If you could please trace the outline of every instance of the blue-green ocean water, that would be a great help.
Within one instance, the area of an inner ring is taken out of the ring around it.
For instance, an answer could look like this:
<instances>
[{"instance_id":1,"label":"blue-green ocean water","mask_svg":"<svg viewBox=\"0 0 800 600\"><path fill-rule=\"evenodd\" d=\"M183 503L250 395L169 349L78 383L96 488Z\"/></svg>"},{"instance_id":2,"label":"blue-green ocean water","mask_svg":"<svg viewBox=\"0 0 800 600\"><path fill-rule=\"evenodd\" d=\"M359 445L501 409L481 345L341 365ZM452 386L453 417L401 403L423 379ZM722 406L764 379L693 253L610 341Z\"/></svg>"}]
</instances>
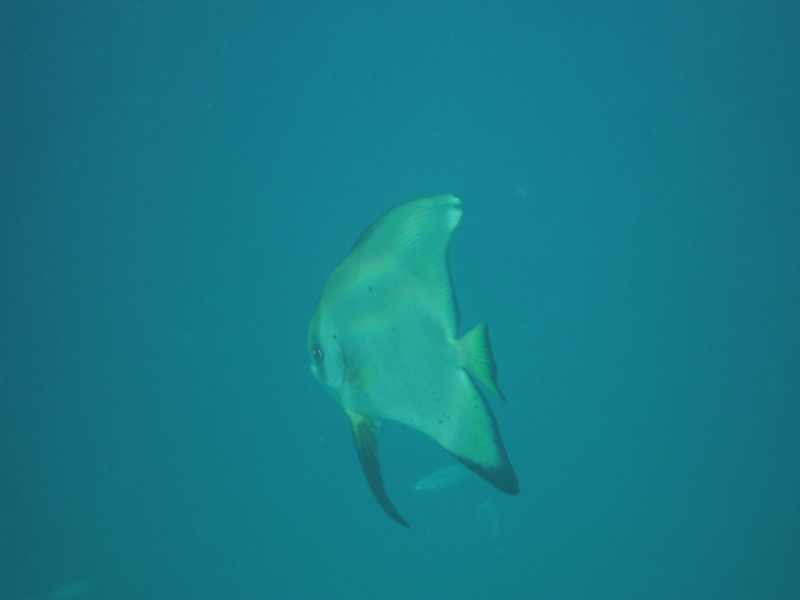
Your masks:
<instances>
[{"instance_id":1,"label":"blue-green ocean water","mask_svg":"<svg viewBox=\"0 0 800 600\"><path fill-rule=\"evenodd\" d=\"M797 2L209 2L97 1L0 3L0 600L42 598L66 584L97 579L83 599L414 598L647 599L800 597L800 41ZM398 527L376 505L357 462L347 418L308 371L307 324L326 278L368 224L396 203L438 192L459 195L467 209L451 245L450 262L465 331L488 319L507 405L491 401L523 491L513 498L476 479L432 493L413 490L414 482L452 460L416 431L388 422L381 430L383 468L389 493L412 529Z\"/></svg>"}]
</instances>

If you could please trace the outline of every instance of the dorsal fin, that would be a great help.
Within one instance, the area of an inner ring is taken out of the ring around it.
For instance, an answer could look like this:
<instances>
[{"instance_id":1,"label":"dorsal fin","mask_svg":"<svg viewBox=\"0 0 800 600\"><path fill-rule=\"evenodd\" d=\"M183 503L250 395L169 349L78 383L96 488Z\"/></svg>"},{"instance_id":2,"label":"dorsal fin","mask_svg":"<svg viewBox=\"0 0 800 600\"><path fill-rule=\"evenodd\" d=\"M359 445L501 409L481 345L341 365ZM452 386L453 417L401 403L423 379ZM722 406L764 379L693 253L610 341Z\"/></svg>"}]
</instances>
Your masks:
<instances>
[{"instance_id":1,"label":"dorsal fin","mask_svg":"<svg viewBox=\"0 0 800 600\"><path fill-rule=\"evenodd\" d=\"M463 213L463 205L460 199L450 195L441 195L406 202L389 211L364 231L353 249L340 267L346 271L350 269L351 263L360 265L366 271L372 266L386 270L401 270L417 279L425 291L426 303L445 319L450 336L455 338L457 334L459 315L449 271L447 252L451 234L459 222Z\"/></svg>"}]
</instances>

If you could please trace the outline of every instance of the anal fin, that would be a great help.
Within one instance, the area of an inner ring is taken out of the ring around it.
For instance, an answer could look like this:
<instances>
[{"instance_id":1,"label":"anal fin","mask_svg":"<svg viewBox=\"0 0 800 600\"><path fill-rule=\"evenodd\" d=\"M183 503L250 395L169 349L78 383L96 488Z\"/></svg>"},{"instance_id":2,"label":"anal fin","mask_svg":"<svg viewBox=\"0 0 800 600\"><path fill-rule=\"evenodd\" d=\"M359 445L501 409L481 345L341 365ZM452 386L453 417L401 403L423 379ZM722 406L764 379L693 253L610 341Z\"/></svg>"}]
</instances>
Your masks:
<instances>
[{"instance_id":1,"label":"anal fin","mask_svg":"<svg viewBox=\"0 0 800 600\"><path fill-rule=\"evenodd\" d=\"M366 478L372 492L380 505L389 517L405 527L410 527L397 510L389 498L382 479L378 446L378 435L379 419L372 417L366 416L353 412L347 411L351 424L356 450Z\"/></svg>"}]
</instances>

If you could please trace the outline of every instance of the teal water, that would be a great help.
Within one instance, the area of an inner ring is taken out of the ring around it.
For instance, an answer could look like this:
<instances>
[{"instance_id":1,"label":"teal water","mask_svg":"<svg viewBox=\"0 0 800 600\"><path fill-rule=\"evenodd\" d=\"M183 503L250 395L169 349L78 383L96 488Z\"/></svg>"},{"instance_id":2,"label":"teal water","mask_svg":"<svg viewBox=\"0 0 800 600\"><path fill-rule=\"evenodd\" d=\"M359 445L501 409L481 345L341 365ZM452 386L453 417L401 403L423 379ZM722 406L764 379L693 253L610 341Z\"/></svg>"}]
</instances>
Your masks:
<instances>
[{"instance_id":1,"label":"teal water","mask_svg":"<svg viewBox=\"0 0 800 600\"><path fill-rule=\"evenodd\" d=\"M36 2L0 1L0 600L14 600L68 593L94 599L341 598L505 598L560 599L793 598L800 597L800 42L797 3L641 2L555 4L439 2ZM424 495L412 486L450 460L432 441L389 422L380 430L384 473L390 496L413 527L407 531L387 518L370 493L357 461L346 417L308 371L305 343L307 324L326 278L368 224L396 203L441 192L462 197L466 213L451 243L451 267L465 331L487 319L508 405L492 403L522 491L510 498L477 479Z\"/></svg>"}]
</instances>

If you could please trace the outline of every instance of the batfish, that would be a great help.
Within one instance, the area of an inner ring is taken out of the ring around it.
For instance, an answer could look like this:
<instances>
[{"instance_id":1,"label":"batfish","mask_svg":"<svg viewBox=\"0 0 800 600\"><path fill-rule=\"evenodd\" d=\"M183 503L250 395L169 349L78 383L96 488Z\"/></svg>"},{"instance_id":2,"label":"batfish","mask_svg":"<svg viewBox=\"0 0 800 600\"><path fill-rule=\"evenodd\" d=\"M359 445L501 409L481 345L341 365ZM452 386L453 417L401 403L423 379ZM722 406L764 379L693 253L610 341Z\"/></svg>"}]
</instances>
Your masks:
<instances>
[{"instance_id":1,"label":"batfish","mask_svg":"<svg viewBox=\"0 0 800 600\"><path fill-rule=\"evenodd\" d=\"M484 322L458 339L459 314L448 266L449 240L463 213L462 202L450 194L413 200L393 208L364 231L352 250L331 274L318 301L308 332L308 348L311 370L349 416L357 453L369 486L383 510L398 523L409 526L388 497L382 477L378 449L378 429L381 418L396 420L427 434L463 464L507 494L519 492L518 481L503 444L494 415L476 382L480 382L493 394L504 399L497 382L497 369L490 345L488 327Z\"/></svg>"}]
</instances>

